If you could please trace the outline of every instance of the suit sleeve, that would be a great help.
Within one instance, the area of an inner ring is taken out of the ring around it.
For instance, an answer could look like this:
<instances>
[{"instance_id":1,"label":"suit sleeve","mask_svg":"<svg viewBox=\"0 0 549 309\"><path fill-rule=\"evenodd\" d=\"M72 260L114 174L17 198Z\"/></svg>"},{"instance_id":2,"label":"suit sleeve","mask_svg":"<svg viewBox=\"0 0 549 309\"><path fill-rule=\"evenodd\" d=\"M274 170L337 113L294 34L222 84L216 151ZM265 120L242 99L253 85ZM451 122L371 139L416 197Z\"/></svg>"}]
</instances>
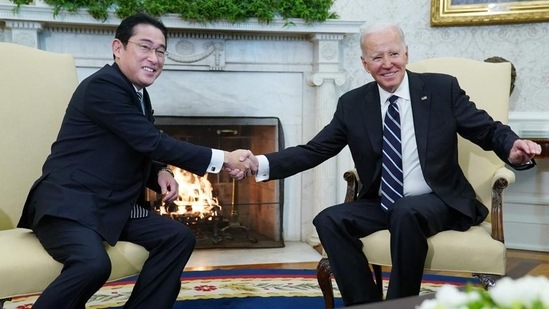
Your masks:
<instances>
[{"instance_id":1,"label":"suit sleeve","mask_svg":"<svg viewBox=\"0 0 549 309\"><path fill-rule=\"evenodd\" d=\"M316 166L336 155L347 145L347 140L346 127L343 121L343 109L339 103L333 118L330 123L323 128L312 140L305 144L287 148L281 151L268 154L266 156L269 162L269 179L279 179L288 177Z\"/></svg>"},{"instance_id":2,"label":"suit sleeve","mask_svg":"<svg viewBox=\"0 0 549 309\"><path fill-rule=\"evenodd\" d=\"M210 148L196 145L175 139L159 131L154 124L146 119L136 105L132 103L131 86L121 77L113 75L101 75L90 81L84 96L84 111L92 121L117 136L135 150L152 159L174 165L199 175L203 175L210 162L212 153Z\"/></svg>"},{"instance_id":3,"label":"suit sleeve","mask_svg":"<svg viewBox=\"0 0 549 309\"><path fill-rule=\"evenodd\" d=\"M150 189L158 193L160 193L160 187L158 183L158 174L162 168L167 167L167 165L163 163L155 161L152 161L150 173L146 183L146 186Z\"/></svg>"}]
</instances>

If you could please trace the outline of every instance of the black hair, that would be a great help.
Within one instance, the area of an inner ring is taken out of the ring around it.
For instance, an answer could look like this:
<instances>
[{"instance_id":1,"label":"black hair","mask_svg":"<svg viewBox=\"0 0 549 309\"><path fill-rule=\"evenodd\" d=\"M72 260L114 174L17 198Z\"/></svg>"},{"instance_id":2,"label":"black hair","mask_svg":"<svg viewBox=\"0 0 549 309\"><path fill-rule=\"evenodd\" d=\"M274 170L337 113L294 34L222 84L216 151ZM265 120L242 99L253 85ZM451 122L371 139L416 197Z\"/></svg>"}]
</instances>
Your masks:
<instances>
[{"instance_id":1,"label":"black hair","mask_svg":"<svg viewBox=\"0 0 549 309\"><path fill-rule=\"evenodd\" d=\"M166 43L167 48L167 29L165 25L159 20L147 14L143 13L137 13L131 16L124 18L118 27L117 26L115 37L116 39L120 40L125 47L129 40L135 33L135 26L144 24L151 25L159 29L163 33Z\"/></svg>"}]
</instances>

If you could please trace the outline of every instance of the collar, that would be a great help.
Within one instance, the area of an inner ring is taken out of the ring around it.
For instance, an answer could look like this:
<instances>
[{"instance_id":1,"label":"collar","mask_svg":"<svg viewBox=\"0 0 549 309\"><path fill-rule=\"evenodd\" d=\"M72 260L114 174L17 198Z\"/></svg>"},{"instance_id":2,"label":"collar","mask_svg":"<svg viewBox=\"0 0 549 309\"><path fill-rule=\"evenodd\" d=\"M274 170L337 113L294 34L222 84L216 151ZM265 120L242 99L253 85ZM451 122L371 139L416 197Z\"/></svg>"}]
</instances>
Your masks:
<instances>
[{"instance_id":1,"label":"collar","mask_svg":"<svg viewBox=\"0 0 549 309\"><path fill-rule=\"evenodd\" d=\"M134 88L135 92L138 92L142 94L143 96L143 88L140 89L134 85L132 85Z\"/></svg>"},{"instance_id":2,"label":"collar","mask_svg":"<svg viewBox=\"0 0 549 309\"><path fill-rule=\"evenodd\" d=\"M410 92L409 88L408 75L406 71L405 70L405 75L402 82L394 93L390 93L381 88L378 84L378 87L380 95L380 102L382 106L387 102L388 98L394 95L398 96L400 98L405 100L410 101Z\"/></svg>"}]
</instances>

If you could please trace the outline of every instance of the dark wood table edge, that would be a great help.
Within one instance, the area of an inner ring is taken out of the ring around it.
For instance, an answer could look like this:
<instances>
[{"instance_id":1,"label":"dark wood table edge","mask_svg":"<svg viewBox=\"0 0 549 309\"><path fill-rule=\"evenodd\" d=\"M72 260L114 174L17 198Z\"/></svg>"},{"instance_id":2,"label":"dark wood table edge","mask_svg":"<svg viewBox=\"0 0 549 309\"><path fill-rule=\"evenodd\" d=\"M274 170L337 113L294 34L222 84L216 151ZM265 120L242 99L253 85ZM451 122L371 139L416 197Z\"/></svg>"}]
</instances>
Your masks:
<instances>
[{"instance_id":1,"label":"dark wood table edge","mask_svg":"<svg viewBox=\"0 0 549 309\"><path fill-rule=\"evenodd\" d=\"M435 293L422 294L424 295L407 297L399 299L393 300L387 300L379 302L367 304L357 305L348 307L348 308L359 309L398 309L402 308L403 309L412 309L421 304L424 300L431 299L435 298Z\"/></svg>"}]
</instances>

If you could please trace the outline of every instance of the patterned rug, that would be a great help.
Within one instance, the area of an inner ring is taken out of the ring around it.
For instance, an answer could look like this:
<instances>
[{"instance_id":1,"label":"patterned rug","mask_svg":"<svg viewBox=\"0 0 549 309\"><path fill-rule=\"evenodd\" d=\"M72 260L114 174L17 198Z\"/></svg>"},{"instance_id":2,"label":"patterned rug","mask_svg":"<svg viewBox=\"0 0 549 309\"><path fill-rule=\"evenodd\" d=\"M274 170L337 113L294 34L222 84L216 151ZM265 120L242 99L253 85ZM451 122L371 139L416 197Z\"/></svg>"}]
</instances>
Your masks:
<instances>
[{"instance_id":1,"label":"patterned rug","mask_svg":"<svg viewBox=\"0 0 549 309\"><path fill-rule=\"evenodd\" d=\"M324 305L321 292L316 280L316 270L253 269L239 269L237 270L188 271L183 272L181 279L182 285L175 308L195 309L200 308L236 308L240 309L255 308L267 309L274 308L323 308ZM136 276L126 279L108 283L91 298L86 307L90 309L121 308L130 295ZM421 294L432 293L445 283L460 286L468 283L479 284L478 279L435 275L425 275L422 283ZM5 304L5 309L30 309L39 295L30 295L15 298ZM337 286L334 281L334 294L336 298L336 307L343 306ZM387 289L387 279L384 273L384 288Z\"/></svg>"}]
</instances>

